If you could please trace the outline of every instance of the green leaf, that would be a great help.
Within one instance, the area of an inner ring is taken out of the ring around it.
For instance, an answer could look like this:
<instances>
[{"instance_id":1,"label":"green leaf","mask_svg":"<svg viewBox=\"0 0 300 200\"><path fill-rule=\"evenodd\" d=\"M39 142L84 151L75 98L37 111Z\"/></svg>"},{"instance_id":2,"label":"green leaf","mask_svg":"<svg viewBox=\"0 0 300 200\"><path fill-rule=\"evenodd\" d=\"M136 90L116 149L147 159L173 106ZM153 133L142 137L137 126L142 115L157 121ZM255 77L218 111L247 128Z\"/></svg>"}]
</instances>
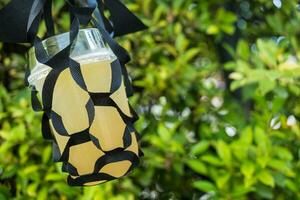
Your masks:
<instances>
[{"instance_id":1,"label":"green leaf","mask_svg":"<svg viewBox=\"0 0 300 200\"><path fill-rule=\"evenodd\" d=\"M237 51L238 56L245 60L247 60L249 58L250 52L248 44L245 40L241 40L238 42Z\"/></svg>"},{"instance_id":2,"label":"green leaf","mask_svg":"<svg viewBox=\"0 0 300 200\"><path fill-rule=\"evenodd\" d=\"M231 91L234 91L241 87L245 85L245 83L244 79L242 80L236 80L231 83L230 88Z\"/></svg>"},{"instance_id":3,"label":"green leaf","mask_svg":"<svg viewBox=\"0 0 300 200\"><path fill-rule=\"evenodd\" d=\"M175 44L177 50L180 52L184 52L188 46L189 44L189 39L188 41L184 34L179 34L181 35L177 36L176 42L176 46Z\"/></svg>"},{"instance_id":4,"label":"green leaf","mask_svg":"<svg viewBox=\"0 0 300 200\"><path fill-rule=\"evenodd\" d=\"M261 185L255 189L257 190L255 191L258 196L264 199L268 199L272 200L274 199L274 195L272 191L272 188L262 185Z\"/></svg>"},{"instance_id":5,"label":"green leaf","mask_svg":"<svg viewBox=\"0 0 300 200\"><path fill-rule=\"evenodd\" d=\"M183 52L182 59L186 62L187 62L191 60L196 56L199 55L200 49L196 48L192 48L188 50L184 53Z\"/></svg>"},{"instance_id":6,"label":"green leaf","mask_svg":"<svg viewBox=\"0 0 300 200\"><path fill-rule=\"evenodd\" d=\"M218 176L216 179L216 183L218 188L220 189L224 189L227 185L228 187L228 183L230 179L231 175L230 173L226 173L226 174Z\"/></svg>"},{"instance_id":7,"label":"green leaf","mask_svg":"<svg viewBox=\"0 0 300 200\"><path fill-rule=\"evenodd\" d=\"M230 146L228 144L221 140L219 140L218 142L217 140L216 146L217 152L219 156L227 166L230 166L231 164L231 153Z\"/></svg>"},{"instance_id":8,"label":"green leaf","mask_svg":"<svg viewBox=\"0 0 300 200\"><path fill-rule=\"evenodd\" d=\"M257 46L259 51L259 54L258 54L262 61L267 65L272 68L276 66L276 59L277 47L275 43L271 40L267 40L267 41L259 39L257 42Z\"/></svg>"},{"instance_id":9,"label":"green leaf","mask_svg":"<svg viewBox=\"0 0 300 200\"><path fill-rule=\"evenodd\" d=\"M254 136L256 144L265 152L263 153L267 153L269 146L270 141L269 140L265 132L262 128L258 127L255 127Z\"/></svg>"},{"instance_id":10,"label":"green leaf","mask_svg":"<svg viewBox=\"0 0 300 200\"><path fill-rule=\"evenodd\" d=\"M42 160L43 163L47 163L50 159L52 154L52 150L51 146L49 146L45 147L45 148L42 155L43 155Z\"/></svg>"},{"instance_id":11,"label":"green leaf","mask_svg":"<svg viewBox=\"0 0 300 200\"><path fill-rule=\"evenodd\" d=\"M200 174L205 175L206 175L208 171L207 172L207 168L206 165L202 162L198 160L190 159L192 160L189 160L186 162L189 167L194 171Z\"/></svg>"},{"instance_id":12,"label":"green leaf","mask_svg":"<svg viewBox=\"0 0 300 200\"><path fill-rule=\"evenodd\" d=\"M26 176L27 175L29 175L33 173L38 172L36 171L40 168L39 167L38 165L31 165L27 166L27 167L23 169L22 174Z\"/></svg>"},{"instance_id":13,"label":"green leaf","mask_svg":"<svg viewBox=\"0 0 300 200\"><path fill-rule=\"evenodd\" d=\"M285 175L285 176L290 177L295 177L296 173L292 170L291 165L289 162L282 160L275 159L271 159L267 164L269 164L267 165L273 169L277 170Z\"/></svg>"},{"instance_id":14,"label":"green leaf","mask_svg":"<svg viewBox=\"0 0 300 200\"><path fill-rule=\"evenodd\" d=\"M192 147L191 152L192 155L198 155L204 152L209 148L210 144L210 142L205 140L204 140L202 141L201 141Z\"/></svg>"},{"instance_id":15,"label":"green leaf","mask_svg":"<svg viewBox=\"0 0 300 200\"><path fill-rule=\"evenodd\" d=\"M252 191L254 190L252 188L248 188L246 187L242 184L237 184L233 186L232 199L244 199L240 197L243 197L248 196L246 195Z\"/></svg>"},{"instance_id":16,"label":"green leaf","mask_svg":"<svg viewBox=\"0 0 300 200\"><path fill-rule=\"evenodd\" d=\"M221 27L222 31L228 34L230 34L230 35L234 33L235 29L235 27L231 24L225 24L221 25Z\"/></svg>"},{"instance_id":17,"label":"green leaf","mask_svg":"<svg viewBox=\"0 0 300 200\"><path fill-rule=\"evenodd\" d=\"M18 171L18 166L14 165L9 165L11 166L6 167L6 169L4 169L2 174L1 175L1 179L5 179L13 177Z\"/></svg>"},{"instance_id":18,"label":"green leaf","mask_svg":"<svg viewBox=\"0 0 300 200\"><path fill-rule=\"evenodd\" d=\"M230 79L235 80L242 80L244 77L242 73L236 72L234 72L230 74L229 77Z\"/></svg>"},{"instance_id":19,"label":"green leaf","mask_svg":"<svg viewBox=\"0 0 300 200\"><path fill-rule=\"evenodd\" d=\"M160 137L163 141L169 142L172 136L171 130L167 129L166 126L162 123L160 123L158 129L158 133Z\"/></svg>"},{"instance_id":20,"label":"green leaf","mask_svg":"<svg viewBox=\"0 0 300 200\"><path fill-rule=\"evenodd\" d=\"M247 144L249 145L252 144L253 140L253 135L252 128L249 126L247 126L242 132L240 137L240 141L244 144L242 145Z\"/></svg>"},{"instance_id":21,"label":"green leaf","mask_svg":"<svg viewBox=\"0 0 300 200\"><path fill-rule=\"evenodd\" d=\"M275 181L273 177L270 173L269 171L265 170L263 171L261 171L258 175L258 179L264 184L268 186L273 187L275 186Z\"/></svg>"},{"instance_id":22,"label":"green leaf","mask_svg":"<svg viewBox=\"0 0 300 200\"><path fill-rule=\"evenodd\" d=\"M213 192L217 191L217 190L214 184L208 181L200 180L202 181L197 181L193 183L193 187L194 187L199 190L205 192Z\"/></svg>"},{"instance_id":23,"label":"green leaf","mask_svg":"<svg viewBox=\"0 0 300 200\"><path fill-rule=\"evenodd\" d=\"M265 79L267 80L261 81L260 81L257 89L258 93L263 96L265 95L269 92L273 90L274 90L274 89L276 86L276 82L273 80Z\"/></svg>"},{"instance_id":24,"label":"green leaf","mask_svg":"<svg viewBox=\"0 0 300 200\"><path fill-rule=\"evenodd\" d=\"M42 200L47 199L48 191L49 188L45 187L42 188L42 189L38 191L37 200Z\"/></svg>"},{"instance_id":25,"label":"green leaf","mask_svg":"<svg viewBox=\"0 0 300 200\"><path fill-rule=\"evenodd\" d=\"M27 186L27 191L28 195L32 197L36 197L37 193L37 189L39 185L39 183L37 182L30 184Z\"/></svg>"},{"instance_id":26,"label":"green leaf","mask_svg":"<svg viewBox=\"0 0 300 200\"><path fill-rule=\"evenodd\" d=\"M241 171L244 176L244 184L246 188L250 188L256 181L255 176L254 178L255 166L253 163L249 162L246 162L242 164Z\"/></svg>"},{"instance_id":27,"label":"green leaf","mask_svg":"<svg viewBox=\"0 0 300 200\"><path fill-rule=\"evenodd\" d=\"M212 35L218 34L219 32L219 27L217 25L211 24L207 29L207 31L206 29L207 34Z\"/></svg>"},{"instance_id":28,"label":"green leaf","mask_svg":"<svg viewBox=\"0 0 300 200\"><path fill-rule=\"evenodd\" d=\"M242 162L248 159L248 156L250 148L249 145L245 144L246 143L241 142L238 140L237 140L230 144L232 151L232 152L235 157L236 158L240 161Z\"/></svg>"},{"instance_id":29,"label":"green leaf","mask_svg":"<svg viewBox=\"0 0 300 200\"><path fill-rule=\"evenodd\" d=\"M278 147L273 147L272 149L274 153L274 155L277 155L280 159L289 161L293 160L293 155L288 148L277 146Z\"/></svg>"},{"instance_id":30,"label":"green leaf","mask_svg":"<svg viewBox=\"0 0 300 200\"><path fill-rule=\"evenodd\" d=\"M214 166L223 166L224 164L218 157L211 155L204 155L200 157L201 160Z\"/></svg>"},{"instance_id":31,"label":"green leaf","mask_svg":"<svg viewBox=\"0 0 300 200\"><path fill-rule=\"evenodd\" d=\"M286 184L286 188L289 188L287 189L296 193L297 191L298 193L298 187L297 183L296 183L289 179L287 179L286 182L285 186Z\"/></svg>"},{"instance_id":32,"label":"green leaf","mask_svg":"<svg viewBox=\"0 0 300 200\"><path fill-rule=\"evenodd\" d=\"M242 174L247 178L249 178L253 176L255 169L255 165L253 163L249 162L246 162L242 164L241 169Z\"/></svg>"},{"instance_id":33,"label":"green leaf","mask_svg":"<svg viewBox=\"0 0 300 200\"><path fill-rule=\"evenodd\" d=\"M46 181L56 181L63 180L65 178L62 174L54 173L49 173L51 174L47 174L45 178Z\"/></svg>"},{"instance_id":34,"label":"green leaf","mask_svg":"<svg viewBox=\"0 0 300 200\"><path fill-rule=\"evenodd\" d=\"M65 195L70 197L76 195L77 191L73 188L64 183L56 182L58 183L56 183L51 187L54 189L59 191L60 193L65 194Z\"/></svg>"}]
</instances>

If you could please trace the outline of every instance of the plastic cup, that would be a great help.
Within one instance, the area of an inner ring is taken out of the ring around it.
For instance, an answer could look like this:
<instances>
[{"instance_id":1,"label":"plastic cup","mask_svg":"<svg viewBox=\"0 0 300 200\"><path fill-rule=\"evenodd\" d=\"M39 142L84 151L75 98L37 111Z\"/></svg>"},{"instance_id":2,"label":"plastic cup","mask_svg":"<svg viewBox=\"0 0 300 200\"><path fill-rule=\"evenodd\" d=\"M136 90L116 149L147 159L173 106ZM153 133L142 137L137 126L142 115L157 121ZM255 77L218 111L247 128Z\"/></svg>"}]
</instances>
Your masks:
<instances>
[{"instance_id":1,"label":"plastic cup","mask_svg":"<svg viewBox=\"0 0 300 200\"><path fill-rule=\"evenodd\" d=\"M82 74L88 90L88 92L84 90L74 81L69 68L67 68L61 72L55 84L52 101L52 111L58 115L68 135L64 135L58 131L57 126L51 117L49 122L55 145L57 146L60 154L63 154L67 149L69 153L68 159L63 162L68 166L65 170L69 171L70 167L76 168L77 174L71 174L72 179L88 175L95 176L95 163L99 160L104 157L113 161L101 167L97 173L108 174L116 178L123 176L131 169L132 164L132 160L124 160L109 158L114 155L109 153L117 149L123 149L123 151L129 151L138 156L138 145L136 136L134 132L130 131L131 144L125 148L124 139L124 134L126 134L127 125L117 109L112 106L102 106L94 105L94 116L91 124L86 107L88 103L91 103L91 94L109 93L112 81L112 72L111 64L117 59L111 50L102 39L101 35L97 29L81 29L71 52L71 57L80 64ZM31 71L28 80L30 87L36 90L41 100L45 80L52 68L40 63L36 59L33 47L29 52L29 64ZM47 39L43 41L43 45L47 53L50 57L54 55L69 44L69 36L67 32ZM132 117L123 81L121 85L110 97L124 115ZM97 146L94 141L89 140L69 147L69 141L78 134L90 134L98 142ZM83 183L85 185L93 185L107 181L100 178L95 181Z\"/></svg>"}]
</instances>

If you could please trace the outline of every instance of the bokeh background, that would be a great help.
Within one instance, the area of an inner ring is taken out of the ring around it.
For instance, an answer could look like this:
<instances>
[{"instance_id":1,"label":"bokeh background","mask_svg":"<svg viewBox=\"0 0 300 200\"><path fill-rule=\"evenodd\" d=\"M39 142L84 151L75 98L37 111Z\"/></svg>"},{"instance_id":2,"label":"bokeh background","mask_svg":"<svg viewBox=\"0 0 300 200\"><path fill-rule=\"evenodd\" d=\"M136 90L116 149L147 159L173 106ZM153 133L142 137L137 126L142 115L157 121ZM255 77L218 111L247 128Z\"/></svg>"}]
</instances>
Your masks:
<instances>
[{"instance_id":1,"label":"bokeh background","mask_svg":"<svg viewBox=\"0 0 300 200\"><path fill-rule=\"evenodd\" d=\"M30 93L23 82L28 45L0 44L0 200L45 200L104 200L165 199L176 200L184 199L215 200L264 199L293 200L300 199L300 123L300 5L297 0L139 0L126 0L127 6L149 26L148 30L118 39L121 44L130 52L132 59L128 67L133 80L135 95L130 100L140 115L140 119L136 126L142 137L142 145L145 155L139 167L127 177L101 185L92 187L69 187L66 183L66 175L60 172L60 164L54 164L51 159L51 144L41 138L41 115L33 112L30 104ZM54 0L54 11L57 33L65 32L69 26L69 17L63 0ZM1 8L9 0L0 0ZM45 34L45 28L41 26L40 35Z\"/></svg>"}]
</instances>

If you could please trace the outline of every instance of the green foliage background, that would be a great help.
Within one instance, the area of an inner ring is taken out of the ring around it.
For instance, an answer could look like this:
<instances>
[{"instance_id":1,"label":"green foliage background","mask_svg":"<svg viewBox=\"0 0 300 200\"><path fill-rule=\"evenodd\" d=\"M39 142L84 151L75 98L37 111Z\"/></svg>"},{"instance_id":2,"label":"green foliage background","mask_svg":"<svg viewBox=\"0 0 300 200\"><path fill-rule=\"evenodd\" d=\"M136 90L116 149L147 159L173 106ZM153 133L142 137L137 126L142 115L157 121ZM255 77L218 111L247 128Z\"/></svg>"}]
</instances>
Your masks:
<instances>
[{"instance_id":1,"label":"green foliage background","mask_svg":"<svg viewBox=\"0 0 300 200\"><path fill-rule=\"evenodd\" d=\"M150 199L224 199L228 200L245 199L300 199L300 129L299 125L300 113L299 97L300 93L300 17L298 1L262 0L151 0L133 1L125 1L130 9L140 16L150 28L146 31L119 39L132 55L132 61L128 67L132 76L136 92L131 101L141 117L137 124L137 128L142 136L142 144L145 155L139 168L125 178L94 187L69 187L66 183L66 175L61 173L59 164L54 164L51 159L51 144L42 139L40 128L40 115L33 112L30 106L29 90L24 86L23 80L26 61L25 56L28 46L22 45L0 44L0 200L60 199L99 200L106 199L117 200ZM58 32L67 31L69 19L62 0L55 0L54 13ZM0 0L0 8L7 1ZM41 35L46 30L41 27Z\"/></svg>"}]
</instances>

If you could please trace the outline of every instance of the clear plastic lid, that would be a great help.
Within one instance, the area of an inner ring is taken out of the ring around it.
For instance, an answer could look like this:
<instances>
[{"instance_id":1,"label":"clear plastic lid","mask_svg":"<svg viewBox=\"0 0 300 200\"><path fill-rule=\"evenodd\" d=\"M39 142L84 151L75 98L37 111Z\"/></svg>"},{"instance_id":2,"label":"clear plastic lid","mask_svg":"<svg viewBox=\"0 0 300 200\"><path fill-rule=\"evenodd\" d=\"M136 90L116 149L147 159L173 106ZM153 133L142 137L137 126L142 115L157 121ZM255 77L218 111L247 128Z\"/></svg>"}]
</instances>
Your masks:
<instances>
[{"instance_id":1,"label":"clear plastic lid","mask_svg":"<svg viewBox=\"0 0 300 200\"><path fill-rule=\"evenodd\" d=\"M109 47L105 44L100 33L98 29L92 28L87 29L81 29L71 50L71 58L82 64L87 63L95 62L101 60L115 60L116 57ZM29 85L34 85L36 81L47 76L47 75L51 69L50 67L45 65L38 62L35 55L35 50L32 46L28 53L29 61L29 66L31 70L30 74L28 78ZM45 49L49 57L53 56L66 47L70 43L69 37L69 33L64 33L59 35L48 38L42 42Z\"/></svg>"}]
</instances>

